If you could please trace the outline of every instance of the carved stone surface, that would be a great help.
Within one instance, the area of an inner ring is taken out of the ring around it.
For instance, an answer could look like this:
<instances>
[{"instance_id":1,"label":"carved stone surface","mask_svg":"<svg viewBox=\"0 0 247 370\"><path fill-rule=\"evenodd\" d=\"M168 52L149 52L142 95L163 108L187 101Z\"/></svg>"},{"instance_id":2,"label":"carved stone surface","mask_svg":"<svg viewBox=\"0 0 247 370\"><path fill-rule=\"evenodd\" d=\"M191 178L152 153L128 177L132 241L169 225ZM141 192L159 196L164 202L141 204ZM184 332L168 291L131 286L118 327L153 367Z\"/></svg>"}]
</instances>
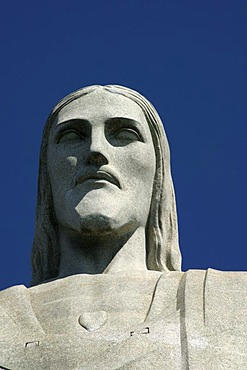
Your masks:
<instances>
[{"instance_id":1,"label":"carved stone surface","mask_svg":"<svg viewBox=\"0 0 247 370\"><path fill-rule=\"evenodd\" d=\"M41 149L36 228L32 254L33 276L31 287L15 286L0 292L0 316L1 324L0 351L0 368L16 370L37 369L204 369L245 369L247 361L247 274L243 272L222 272L210 269L206 271L196 270L181 272L180 267L181 260L178 244L176 207L169 160L169 149L162 123L153 106L137 92L120 86L92 86L74 92L58 103L48 118L44 131Z\"/></svg>"}]
</instances>

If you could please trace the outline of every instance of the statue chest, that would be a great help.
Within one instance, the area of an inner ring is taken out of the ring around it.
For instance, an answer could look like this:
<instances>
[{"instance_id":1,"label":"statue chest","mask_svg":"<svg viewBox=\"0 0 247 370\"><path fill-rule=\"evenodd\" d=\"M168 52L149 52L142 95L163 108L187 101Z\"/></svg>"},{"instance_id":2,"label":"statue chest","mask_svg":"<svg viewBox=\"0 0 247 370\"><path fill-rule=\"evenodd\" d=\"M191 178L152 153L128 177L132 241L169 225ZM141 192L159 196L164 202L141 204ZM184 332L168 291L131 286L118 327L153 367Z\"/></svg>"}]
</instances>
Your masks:
<instances>
[{"instance_id":1,"label":"statue chest","mask_svg":"<svg viewBox=\"0 0 247 370\"><path fill-rule=\"evenodd\" d=\"M180 368L180 324L179 315L175 304L164 314L164 302L160 302L159 292L157 290L160 274L154 273L147 276L136 276L131 279L127 276L119 277L115 280L103 277L97 278L90 276L81 278L71 277L62 282L54 282L38 287L29 289L30 305L32 309L29 319L32 323L28 330L18 331L17 335L5 342L3 347L4 359L3 365L12 369L74 369L115 369L123 367L127 369L150 368L150 363L155 363L158 368Z\"/></svg>"},{"instance_id":2,"label":"statue chest","mask_svg":"<svg viewBox=\"0 0 247 370\"><path fill-rule=\"evenodd\" d=\"M42 369L66 370L95 369L180 369L189 370L208 369L245 369L247 360L246 351L246 290L247 276L242 273L217 272L213 270L199 271L183 273L176 272L160 274L153 272L119 276L73 276L28 289L22 286L13 287L2 292L0 296L1 303L0 308L1 329L0 348L0 367L13 370Z\"/></svg>"}]
</instances>

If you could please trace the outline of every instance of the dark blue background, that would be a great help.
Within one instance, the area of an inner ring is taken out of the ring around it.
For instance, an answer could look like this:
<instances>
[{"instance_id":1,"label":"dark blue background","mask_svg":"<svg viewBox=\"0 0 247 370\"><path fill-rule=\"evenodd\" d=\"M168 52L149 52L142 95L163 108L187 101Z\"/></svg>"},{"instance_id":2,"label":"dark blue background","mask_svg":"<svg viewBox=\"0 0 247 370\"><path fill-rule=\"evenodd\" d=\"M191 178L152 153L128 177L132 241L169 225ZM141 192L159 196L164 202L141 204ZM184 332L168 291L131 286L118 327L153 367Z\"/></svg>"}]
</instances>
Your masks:
<instances>
[{"instance_id":1,"label":"dark blue background","mask_svg":"<svg viewBox=\"0 0 247 370\"><path fill-rule=\"evenodd\" d=\"M39 147L43 125L50 110L57 101L69 92L86 85L115 83L128 86L141 92L154 104L164 121L172 152L172 164L178 207L181 249L183 254L183 269L211 267L226 270L246 270L247 149L246 98L247 93L246 63L247 59L246 0L234 0L123 0L89 0L15 1L1 2L0 20L1 54L1 223L0 288L22 283L27 285L30 279L30 253L34 229Z\"/></svg>"}]
</instances>

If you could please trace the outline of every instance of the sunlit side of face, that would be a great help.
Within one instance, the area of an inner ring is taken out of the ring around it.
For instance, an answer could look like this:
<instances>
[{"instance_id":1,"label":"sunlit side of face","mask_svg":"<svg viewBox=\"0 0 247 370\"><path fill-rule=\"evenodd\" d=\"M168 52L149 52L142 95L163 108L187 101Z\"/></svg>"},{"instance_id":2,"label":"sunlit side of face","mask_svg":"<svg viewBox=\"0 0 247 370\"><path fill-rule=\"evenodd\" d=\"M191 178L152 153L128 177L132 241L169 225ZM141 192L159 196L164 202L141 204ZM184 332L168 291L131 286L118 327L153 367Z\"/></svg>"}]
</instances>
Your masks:
<instances>
[{"instance_id":1,"label":"sunlit side of face","mask_svg":"<svg viewBox=\"0 0 247 370\"><path fill-rule=\"evenodd\" d=\"M48 167L56 216L59 226L79 232L90 233L106 233L121 230L134 230L140 227L145 227L149 213L156 165L154 148L150 131L144 114L141 108L132 100L121 95L111 93L101 88L71 102L59 112L53 125L49 139L48 150Z\"/></svg>"}]
</instances>

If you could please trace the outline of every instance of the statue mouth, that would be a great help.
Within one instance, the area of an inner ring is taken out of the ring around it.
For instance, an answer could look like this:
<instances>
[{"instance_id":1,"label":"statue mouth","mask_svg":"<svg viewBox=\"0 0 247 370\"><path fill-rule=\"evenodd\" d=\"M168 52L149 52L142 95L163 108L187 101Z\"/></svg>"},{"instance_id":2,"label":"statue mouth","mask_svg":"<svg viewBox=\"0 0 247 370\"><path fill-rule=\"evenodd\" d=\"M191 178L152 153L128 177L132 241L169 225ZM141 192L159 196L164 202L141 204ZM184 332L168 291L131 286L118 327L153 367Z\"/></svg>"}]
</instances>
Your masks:
<instances>
[{"instance_id":1,"label":"statue mouth","mask_svg":"<svg viewBox=\"0 0 247 370\"><path fill-rule=\"evenodd\" d=\"M78 177L76 181L75 186L76 186L89 180L102 181L106 181L118 187L119 188L121 188L120 183L116 176L111 173L101 170L97 170L99 171L87 173Z\"/></svg>"}]
</instances>

